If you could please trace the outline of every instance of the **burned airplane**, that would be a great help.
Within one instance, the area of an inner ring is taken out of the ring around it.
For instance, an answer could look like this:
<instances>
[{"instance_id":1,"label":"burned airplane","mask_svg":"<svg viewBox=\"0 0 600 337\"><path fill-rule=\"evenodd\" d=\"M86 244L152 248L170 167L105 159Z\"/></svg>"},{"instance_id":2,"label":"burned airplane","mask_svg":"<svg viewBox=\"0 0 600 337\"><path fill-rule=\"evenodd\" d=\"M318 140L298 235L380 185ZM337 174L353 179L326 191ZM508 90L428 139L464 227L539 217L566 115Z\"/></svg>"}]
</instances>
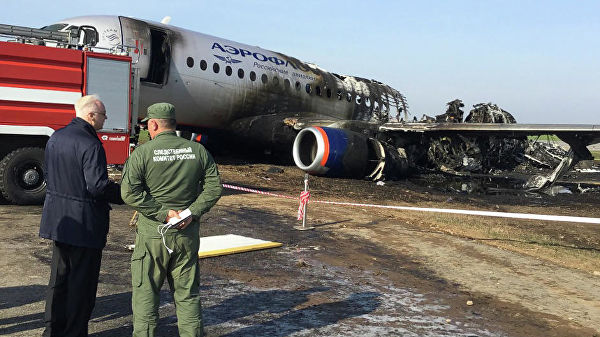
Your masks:
<instances>
[{"instance_id":1,"label":"burned airplane","mask_svg":"<svg viewBox=\"0 0 600 337\"><path fill-rule=\"evenodd\" d=\"M409 121L407 98L397 90L379 81L329 72L317 66L280 53L191 31L166 24L120 16L83 16L64 20L43 29L58 31L66 31L84 27L85 38L92 42L91 50L99 52L119 50L132 56L141 82L140 88L139 119L143 118L147 107L155 102L168 101L177 106L179 129L189 136L206 135L218 144L244 144L267 151L291 151L295 165L310 174L337 177L366 178L376 180L397 178L418 169L432 169L453 172L465 171L488 172L496 168L510 167L525 155L527 135L555 134L571 146L571 150L552 174L535 182L532 187L544 186L576 161L593 158L586 146L600 141L600 126L576 125L516 124L513 116L492 104L477 105L463 121L462 101L450 101L447 113L436 117Z\"/></svg>"}]
</instances>

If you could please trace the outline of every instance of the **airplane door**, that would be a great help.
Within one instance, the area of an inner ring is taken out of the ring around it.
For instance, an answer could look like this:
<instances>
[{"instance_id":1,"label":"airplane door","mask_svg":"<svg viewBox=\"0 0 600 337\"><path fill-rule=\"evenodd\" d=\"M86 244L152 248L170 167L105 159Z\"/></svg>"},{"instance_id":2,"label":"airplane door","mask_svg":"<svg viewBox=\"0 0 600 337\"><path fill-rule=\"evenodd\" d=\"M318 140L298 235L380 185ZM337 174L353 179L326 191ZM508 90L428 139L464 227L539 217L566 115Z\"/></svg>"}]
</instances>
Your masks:
<instances>
[{"instance_id":1,"label":"airplane door","mask_svg":"<svg viewBox=\"0 0 600 337\"><path fill-rule=\"evenodd\" d=\"M121 23L122 39L124 45L130 47L129 57L131 55L134 67L139 68L140 78L147 78L150 66L151 46L151 35L149 25L142 21L130 18L120 16L119 18Z\"/></svg>"}]
</instances>

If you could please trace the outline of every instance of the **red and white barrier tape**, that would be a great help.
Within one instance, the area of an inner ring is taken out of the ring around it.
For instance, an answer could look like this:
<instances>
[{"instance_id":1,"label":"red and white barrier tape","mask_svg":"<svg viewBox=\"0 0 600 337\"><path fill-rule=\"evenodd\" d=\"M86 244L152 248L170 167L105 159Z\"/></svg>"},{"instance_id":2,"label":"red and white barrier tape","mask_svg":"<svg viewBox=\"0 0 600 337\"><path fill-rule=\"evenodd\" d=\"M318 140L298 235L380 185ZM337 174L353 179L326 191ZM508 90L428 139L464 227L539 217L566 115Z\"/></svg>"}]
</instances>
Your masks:
<instances>
[{"instance_id":1,"label":"red and white barrier tape","mask_svg":"<svg viewBox=\"0 0 600 337\"><path fill-rule=\"evenodd\" d=\"M469 210L434 208L429 208L402 206L379 205L371 204L356 203L315 200L309 202L344 206L365 207L414 211L457 214L485 216L534 220L586 223L595 224L600 224L600 218L582 217L551 215L499 212ZM289 199L299 200L299 198L290 196L267 192L225 184L223 184L223 187L231 189ZM300 220L300 208L303 208L301 193L299 213ZM309 194L304 202L308 203Z\"/></svg>"},{"instance_id":2,"label":"red and white barrier tape","mask_svg":"<svg viewBox=\"0 0 600 337\"><path fill-rule=\"evenodd\" d=\"M298 215L297 220L302 220L305 214L304 215L305 210L305 206L308 204L310 197L310 191L302 191L299 198L300 201L298 211Z\"/></svg>"},{"instance_id":3,"label":"red and white barrier tape","mask_svg":"<svg viewBox=\"0 0 600 337\"><path fill-rule=\"evenodd\" d=\"M290 199L298 200L298 197L295 197L278 194L274 193L261 191L254 189L246 188L227 184L223 184L221 185L225 188L236 190L253 193L264 195L266 195L283 198Z\"/></svg>"}]
</instances>

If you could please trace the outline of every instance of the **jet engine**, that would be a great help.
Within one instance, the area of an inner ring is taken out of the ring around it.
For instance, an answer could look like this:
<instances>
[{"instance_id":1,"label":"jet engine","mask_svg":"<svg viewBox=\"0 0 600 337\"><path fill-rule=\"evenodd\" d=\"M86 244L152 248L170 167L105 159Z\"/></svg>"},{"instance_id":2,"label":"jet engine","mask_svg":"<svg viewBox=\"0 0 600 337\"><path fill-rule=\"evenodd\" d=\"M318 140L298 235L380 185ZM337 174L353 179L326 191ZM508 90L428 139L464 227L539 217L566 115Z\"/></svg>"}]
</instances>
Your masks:
<instances>
[{"instance_id":1,"label":"jet engine","mask_svg":"<svg viewBox=\"0 0 600 337\"><path fill-rule=\"evenodd\" d=\"M390 169L394 170L393 175L406 173L408 165L404 152L387 146L378 141L363 134L348 130L324 127L308 127L300 131L294 140L293 149L294 162L300 169L313 175L322 176L352 178L365 178L373 180L380 180L391 174Z\"/></svg>"}]
</instances>

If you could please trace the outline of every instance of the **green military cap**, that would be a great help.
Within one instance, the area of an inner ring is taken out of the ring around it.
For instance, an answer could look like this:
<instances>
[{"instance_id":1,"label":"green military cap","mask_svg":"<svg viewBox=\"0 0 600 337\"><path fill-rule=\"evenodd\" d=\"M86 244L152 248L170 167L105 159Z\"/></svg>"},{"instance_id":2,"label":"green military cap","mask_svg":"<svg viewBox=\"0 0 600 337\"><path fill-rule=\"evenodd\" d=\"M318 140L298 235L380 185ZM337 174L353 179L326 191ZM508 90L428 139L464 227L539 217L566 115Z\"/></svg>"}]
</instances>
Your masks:
<instances>
[{"instance_id":1,"label":"green military cap","mask_svg":"<svg viewBox=\"0 0 600 337\"><path fill-rule=\"evenodd\" d=\"M172 104L168 103L156 103L148 107L146 117L140 122L144 123L151 119L176 119L175 112L175 108Z\"/></svg>"}]
</instances>

